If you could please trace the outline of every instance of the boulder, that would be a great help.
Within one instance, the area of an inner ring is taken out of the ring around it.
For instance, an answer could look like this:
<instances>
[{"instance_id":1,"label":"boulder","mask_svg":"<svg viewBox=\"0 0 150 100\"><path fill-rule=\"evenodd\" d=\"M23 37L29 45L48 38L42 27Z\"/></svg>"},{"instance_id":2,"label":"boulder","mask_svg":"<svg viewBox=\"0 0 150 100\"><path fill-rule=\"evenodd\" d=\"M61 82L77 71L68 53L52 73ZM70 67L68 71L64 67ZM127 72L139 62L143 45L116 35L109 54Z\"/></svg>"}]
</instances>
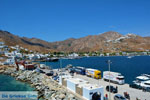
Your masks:
<instances>
[{"instance_id":1,"label":"boulder","mask_svg":"<svg viewBox=\"0 0 150 100\"><path fill-rule=\"evenodd\" d=\"M65 94L60 94L59 97L60 99L64 99L65 98Z\"/></svg>"}]
</instances>

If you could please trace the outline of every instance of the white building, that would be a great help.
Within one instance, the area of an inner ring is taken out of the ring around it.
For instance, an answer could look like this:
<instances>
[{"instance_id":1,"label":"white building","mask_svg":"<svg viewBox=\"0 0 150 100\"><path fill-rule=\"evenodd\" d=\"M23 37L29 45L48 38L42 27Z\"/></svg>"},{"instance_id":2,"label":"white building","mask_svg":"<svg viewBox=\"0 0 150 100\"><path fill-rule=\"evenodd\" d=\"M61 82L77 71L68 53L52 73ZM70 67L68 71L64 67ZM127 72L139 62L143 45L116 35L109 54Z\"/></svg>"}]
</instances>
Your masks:
<instances>
[{"instance_id":1,"label":"white building","mask_svg":"<svg viewBox=\"0 0 150 100\"><path fill-rule=\"evenodd\" d=\"M110 54L111 53L106 53L106 56L109 56Z\"/></svg>"},{"instance_id":2,"label":"white building","mask_svg":"<svg viewBox=\"0 0 150 100\"><path fill-rule=\"evenodd\" d=\"M71 91L80 95L85 99L87 100L94 100L93 98L95 97L93 96L98 96L99 100L103 100L104 98L104 91L103 86L101 86L94 84L90 84L89 82L79 78L74 78L70 76L64 75L65 76L60 76L59 79L59 84L66 86L68 90L69 89Z\"/></svg>"},{"instance_id":3,"label":"white building","mask_svg":"<svg viewBox=\"0 0 150 100\"><path fill-rule=\"evenodd\" d=\"M12 56L7 59L6 60L4 63L4 64L8 65L12 65L15 64L15 58L16 57Z\"/></svg>"},{"instance_id":4,"label":"white building","mask_svg":"<svg viewBox=\"0 0 150 100\"><path fill-rule=\"evenodd\" d=\"M4 42L0 42L0 49L4 48Z\"/></svg>"},{"instance_id":5,"label":"white building","mask_svg":"<svg viewBox=\"0 0 150 100\"><path fill-rule=\"evenodd\" d=\"M76 53L72 53L74 54L70 54L67 56L72 57L76 57L80 56Z\"/></svg>"}]
</instances>

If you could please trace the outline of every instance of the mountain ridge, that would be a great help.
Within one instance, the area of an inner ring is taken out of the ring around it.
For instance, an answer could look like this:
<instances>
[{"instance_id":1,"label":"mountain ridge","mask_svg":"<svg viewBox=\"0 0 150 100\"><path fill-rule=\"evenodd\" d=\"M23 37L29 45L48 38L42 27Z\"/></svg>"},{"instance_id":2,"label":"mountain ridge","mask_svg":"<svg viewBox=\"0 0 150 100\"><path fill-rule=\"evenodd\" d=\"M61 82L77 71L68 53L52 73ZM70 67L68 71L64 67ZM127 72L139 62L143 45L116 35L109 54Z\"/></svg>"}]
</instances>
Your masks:
<instances>
[{"instance_id":1,"label":"mountain ridge","mask_svg":"<svg viewBox=\"0 0 150 100\"><path fill-rule=\"evenodd\" d=\"M90 35L85 37L77 38L79 39L71 38L67 39L63 41L49 42L40 39L34 38L20 37L12 34L12 33L5 31L0 30L0 38L4 43L5 41L6 45L11 46L19 45L30 50L32 50L40 52L79 52L90 52L94 51L107 52L111 52L130 51L141 51L150 50L150 37L143 37L133 34L129 34L123 35L118 32L112 31L105 32L101 34L95 35Z\"/></svg>"}]
</instances>

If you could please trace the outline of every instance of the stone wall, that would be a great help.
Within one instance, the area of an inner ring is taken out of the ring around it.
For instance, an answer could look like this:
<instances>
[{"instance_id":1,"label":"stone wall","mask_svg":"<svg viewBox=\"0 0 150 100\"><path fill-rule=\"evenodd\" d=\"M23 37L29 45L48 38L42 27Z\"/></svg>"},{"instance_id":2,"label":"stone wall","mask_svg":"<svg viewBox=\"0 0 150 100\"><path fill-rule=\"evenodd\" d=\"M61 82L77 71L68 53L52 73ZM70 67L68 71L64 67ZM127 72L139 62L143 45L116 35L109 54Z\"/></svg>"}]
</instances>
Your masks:
<instances>
[{"instance_id":1,"label":"stone wall","mask_svg":"<svg viewBox=\"0 0 150 100\"><path fill-rule=\"evenodd\" d=\"M10 75L16 78L16 80L18 80L29 83L32 86L36 88L36 91L38 91L38 96L39 100L82 100L80 99L69 91L64 87L61 86L49 76L46 75L41 73L38 73L34 71L23 71L19 70L21 71L17 71L13 68L15 67L9 66L0 66L0 74L5 74Z\"/></svg>"}]
</instances>

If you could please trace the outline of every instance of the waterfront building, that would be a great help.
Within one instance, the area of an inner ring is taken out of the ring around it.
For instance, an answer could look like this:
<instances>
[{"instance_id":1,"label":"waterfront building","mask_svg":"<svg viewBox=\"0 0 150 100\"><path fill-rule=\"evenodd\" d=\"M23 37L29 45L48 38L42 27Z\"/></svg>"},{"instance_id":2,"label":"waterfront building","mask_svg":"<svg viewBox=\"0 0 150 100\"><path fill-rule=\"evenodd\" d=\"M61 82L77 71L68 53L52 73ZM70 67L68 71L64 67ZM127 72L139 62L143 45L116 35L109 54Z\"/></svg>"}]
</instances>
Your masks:
<instances>
[{"instance_id":1,"label":"waterfront building","mask_svg":"<svg viewBox=\"0 0 150 100\"><path fill-rule=\"evenodd\" d=\"M76 93L81 96L86 100L103 100L104 98L103 99L104 95L104 90L103 86L98 85L94 84L90 84L89 82L79 78L73 78L72 76L68 75L62 75L64 76L59 76L59 84L64 86L68 88L66 89L68 89L74 93ZM94 99L94 98L98 98L99 99Z\"/></svg>"}]
</instances>

